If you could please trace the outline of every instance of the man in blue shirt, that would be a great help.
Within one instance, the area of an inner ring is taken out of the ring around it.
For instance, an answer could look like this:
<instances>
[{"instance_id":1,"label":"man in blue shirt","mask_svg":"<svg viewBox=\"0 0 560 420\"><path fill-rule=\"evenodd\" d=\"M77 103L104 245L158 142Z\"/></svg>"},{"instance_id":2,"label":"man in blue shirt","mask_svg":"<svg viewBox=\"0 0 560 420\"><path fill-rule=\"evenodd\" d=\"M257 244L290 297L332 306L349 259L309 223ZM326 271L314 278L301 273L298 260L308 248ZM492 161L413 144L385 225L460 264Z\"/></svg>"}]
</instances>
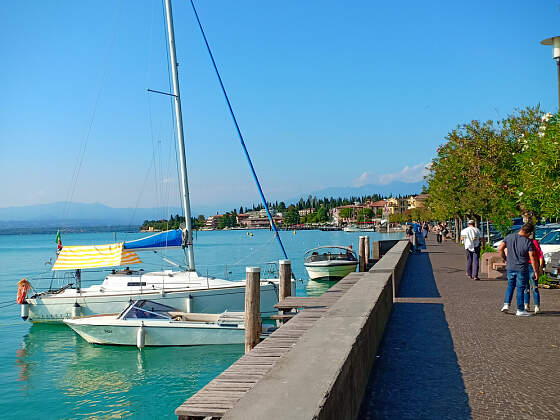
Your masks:
<instances>
[{"instance_id":1,"label":"man in blue shirt","mask_svg":"<svg viewBox=\"0 0 560 420\"><path fill-rule=\"evenodd\" d=\"M498 251L503 259L507 263L506 266L508 285L506 290L502 312L507 312L513 296L514 289L517 288L517 316L530 316L531 314L524 309L524 292L527 287L529 279L529 264L531 264L535 273L538 273L538 260L537 253L533 244L529 237L534 231L534 225L531 223L526 223L518 233L513 233L505 237L502 243L499 247Z\"/></svg>"}]
</instances>

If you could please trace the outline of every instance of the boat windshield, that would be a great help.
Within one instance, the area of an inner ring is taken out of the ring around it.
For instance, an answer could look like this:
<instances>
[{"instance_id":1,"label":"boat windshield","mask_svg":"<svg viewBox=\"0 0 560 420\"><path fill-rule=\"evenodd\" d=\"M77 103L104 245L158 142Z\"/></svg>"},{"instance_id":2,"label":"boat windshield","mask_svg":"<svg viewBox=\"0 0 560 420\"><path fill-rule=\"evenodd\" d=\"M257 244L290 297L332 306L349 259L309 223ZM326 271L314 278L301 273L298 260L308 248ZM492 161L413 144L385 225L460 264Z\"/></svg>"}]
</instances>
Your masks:
<instances>
[{"instance_id":1,"label":"boat windshield","mask_svg":"<svg viewBox=\"0 0 560 420\"><path fill-rule=\"evenodd\" d=\"M148 300L139 300L133 302L125 309L119 319L171 319L170 311L177 311L177 309L161 304Z\"/></svg>"},{"instance_id":2,"label":"boat windshield","mask_svg":"<svg viewBox=\"0 0 560 420\"><path fill-rule=\"evenodd\" d=\"M335 260L354 261L358 261L354 253L350 248L334 247L322 247L307 251L305 257L305 262L331 261Z\"/></svg>"}]
</instances>

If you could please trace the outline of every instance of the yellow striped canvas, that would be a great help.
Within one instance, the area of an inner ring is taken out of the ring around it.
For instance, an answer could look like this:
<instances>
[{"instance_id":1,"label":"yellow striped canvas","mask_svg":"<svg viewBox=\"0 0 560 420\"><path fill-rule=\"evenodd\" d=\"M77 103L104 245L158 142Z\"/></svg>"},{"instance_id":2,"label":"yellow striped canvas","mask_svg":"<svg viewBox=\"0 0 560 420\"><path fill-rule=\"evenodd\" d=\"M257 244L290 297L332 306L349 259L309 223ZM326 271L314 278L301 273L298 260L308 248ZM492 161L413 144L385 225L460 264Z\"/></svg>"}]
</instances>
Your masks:
<instances>
[{"instance_id":1,"label":"yellow striped canvas","mask_svg":"<svg viewBox=\"0 0 560 420\"><path fill-rule=\"evenodd\" d=\"M141 263L139 257L132 251L123 249L124 242L118 243L88 246L64 246L51 270L65 270L119 266L126 266Z\"/></svg>"}]
</instances>

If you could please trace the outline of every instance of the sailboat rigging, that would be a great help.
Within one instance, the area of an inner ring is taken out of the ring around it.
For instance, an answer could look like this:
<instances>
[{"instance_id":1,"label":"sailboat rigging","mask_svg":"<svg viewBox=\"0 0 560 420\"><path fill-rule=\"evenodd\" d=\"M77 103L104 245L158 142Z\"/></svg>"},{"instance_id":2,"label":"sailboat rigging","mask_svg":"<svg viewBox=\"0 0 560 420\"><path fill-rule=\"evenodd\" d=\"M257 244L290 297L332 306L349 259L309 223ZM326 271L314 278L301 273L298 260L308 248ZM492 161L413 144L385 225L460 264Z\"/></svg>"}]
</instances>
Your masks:
<instances>
[{"instance_id":1,"label":"sailboat rigging","mask_svg":"<svg viewBox=\"0 0 560 420\"><path fill-rule=\"evenodd\" d=\"M171 0L165 0L167 30L173 87L173 96L177 134L181 188L181 201L185 218L185 228L158 233L138 240L93 246L63 246L52 270L76 270L76 279L80 278L80 269L100 267L127 267L123 270L113 270L100 284L83 288L78 285L71 287L66 286L54 291L39 292L21 302L22 317L33 322L61 322L66 318L119 312L132 300L148 299L168 305L186 312L220 313L226 310L231 311L244 310L245 281L235 282L204 276L199 276L195 269L192 222L189 194L182 114ZM143 250L153 250L180 246L186 251L187 269L183 271L164 270L159 272L145 272L141 270L131 270L128 266L142 262L136 253ZM261 311L265 316L275 312L273 306L277 300L278 279L261 281ZM286 254L273 221L239 129L220 78L221 85L260 193L285 257Z\"/></svg>"}]
</instances>

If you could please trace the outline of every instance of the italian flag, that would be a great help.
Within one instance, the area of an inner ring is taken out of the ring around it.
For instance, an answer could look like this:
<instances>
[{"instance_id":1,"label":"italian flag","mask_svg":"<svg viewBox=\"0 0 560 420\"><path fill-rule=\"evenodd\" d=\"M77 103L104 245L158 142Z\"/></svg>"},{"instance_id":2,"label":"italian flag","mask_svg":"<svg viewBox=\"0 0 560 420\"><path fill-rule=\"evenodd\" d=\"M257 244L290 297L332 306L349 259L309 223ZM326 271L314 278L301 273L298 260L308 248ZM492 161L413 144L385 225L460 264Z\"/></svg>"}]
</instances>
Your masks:
<instances>
[{"instance_id":1,"label":"italian flag","mask_svg":"<svg viewBox=\"0 0 560 420\"><path fill-rule=\"evenodd\" d=\"M56 236L55 243L57 243L57 251L60 251L62 249L62 245L60 232L61 231L57 230L57 234Z\"/></svg>"}]
</instances>

